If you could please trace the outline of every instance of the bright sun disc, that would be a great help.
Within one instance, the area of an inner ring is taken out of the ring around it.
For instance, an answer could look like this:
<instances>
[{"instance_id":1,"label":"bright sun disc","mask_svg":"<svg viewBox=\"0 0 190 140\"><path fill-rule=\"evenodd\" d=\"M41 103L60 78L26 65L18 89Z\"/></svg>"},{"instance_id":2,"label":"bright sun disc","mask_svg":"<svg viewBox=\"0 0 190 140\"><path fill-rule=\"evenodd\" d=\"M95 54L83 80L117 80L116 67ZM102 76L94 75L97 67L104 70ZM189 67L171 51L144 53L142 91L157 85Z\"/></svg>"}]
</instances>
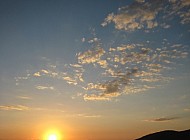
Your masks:
<instances>
[{"instance_id":1,"label":"bright sun disc","mask_svg":"<svg viewBox=\"0 0 190 140\"><path fill-rule=\"evenodd\" d=\"M57 136L54 134L52 134L48 136L48 140L57 140Z\"/></svg>"},{"instance_id":2,"label":"bright sun disc","mask_svg":"<svg viewBox=\"0 0 190 140\"><path fill-rule=\"evenodd\" d=\"M48 131L44 134L43 139L44 140L61 140L62 138L59 132L54 130L52 131Z\"/></svg>"}]
</instances>

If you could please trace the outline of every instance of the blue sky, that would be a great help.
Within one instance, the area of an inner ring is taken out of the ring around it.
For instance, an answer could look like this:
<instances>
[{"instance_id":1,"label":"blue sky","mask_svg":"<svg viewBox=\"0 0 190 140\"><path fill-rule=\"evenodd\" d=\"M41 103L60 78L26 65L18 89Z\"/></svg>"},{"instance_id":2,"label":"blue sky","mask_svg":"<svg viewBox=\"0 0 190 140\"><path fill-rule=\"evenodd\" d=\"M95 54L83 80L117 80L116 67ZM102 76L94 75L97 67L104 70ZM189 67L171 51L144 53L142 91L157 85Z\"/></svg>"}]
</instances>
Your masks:
<instances>
[{"instance_id":1,"label":"blue sky","mask_svg":"<svg viewBox=\"0 0 190 140\"><path fill-rule=\"evenodd\" d=\"M189 84L190 78L189 53L190 19L189 0L171 0L167 1L161 0L141 0L131 1L99 0L95 1L91 0L86 1L82 0L44 1L40 0L28 1L21 0L17 1L11 0L0 2L0 110L0 131L0 139L25 139L27 138L40 139L43 132L51 127L55 127L64 133L66 139L74 140L78 138L72 135L80 135L80 138L92 139L133 139L141 136L147 133L167 129L176 129L178 130L189 129L188 125L190 109L190 91ZM139 126L147 128L146 130L139 129ZM27 128L23 129L23 123ZM126 136L126 131L130 134ZM21 134L25 131L25 135Z\"/></svg>"}]
</instances>

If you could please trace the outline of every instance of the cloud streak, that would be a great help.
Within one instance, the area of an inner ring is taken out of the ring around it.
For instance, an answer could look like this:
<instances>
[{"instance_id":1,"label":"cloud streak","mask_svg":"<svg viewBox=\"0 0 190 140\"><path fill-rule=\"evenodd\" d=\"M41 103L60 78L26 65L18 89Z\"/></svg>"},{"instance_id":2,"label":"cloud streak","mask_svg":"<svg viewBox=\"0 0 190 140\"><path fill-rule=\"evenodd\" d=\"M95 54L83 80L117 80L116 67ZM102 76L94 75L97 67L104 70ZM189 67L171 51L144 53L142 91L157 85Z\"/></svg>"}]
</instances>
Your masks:
<instances>
[{"instance_id":1,"label":"cloud streak","mask_svg":"<svg viewBox=\"0 0 190 140\"><path fill-rule=\"evenodd\" d=\"M54 87L52 86L36 86L36 89L43 90L54 90Z\"/></svg>"},{"instance_id":2,"label":"cloud streak","mask_svg":"<svg viewBox=\"0 0 190 140\"><path fill-rule=\"evenodd\" d=\"M149 120L145 120L145 121L150 122L166 122L176 120L181 118L179 117L160 117L162 118L157 118Z\"/></svg>"},{"instance_id":3,"label":"cloud streak","mask_svg":"<svg viewBox=\"0 0 190 140\"><path fill-rule=\"evenodd\" d=\"M25 100L31 100L33 98L26 96L17 96L17 98Z\"/></svg>"},{"instance_id":4,"label":"cloud streak","mask_svg":"<svg viewBox=\"0 0 190 140\"><path fill-rule=\"evenodd\" d=\"M11 110L22 111L26 111L30 109L29 107L21 105L11 105L9 106L0 106L0 110L7 110L7 111Z\"/></svg>"}]
</instances>

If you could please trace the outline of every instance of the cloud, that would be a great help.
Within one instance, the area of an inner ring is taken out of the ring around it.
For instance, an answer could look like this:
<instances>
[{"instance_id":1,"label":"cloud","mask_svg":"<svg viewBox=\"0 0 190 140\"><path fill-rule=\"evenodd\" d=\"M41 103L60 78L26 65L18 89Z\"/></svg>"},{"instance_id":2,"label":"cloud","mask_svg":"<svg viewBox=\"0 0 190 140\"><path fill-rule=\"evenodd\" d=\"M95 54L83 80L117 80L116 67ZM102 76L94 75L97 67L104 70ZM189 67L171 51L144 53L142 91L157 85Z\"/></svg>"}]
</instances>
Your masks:
<instances>
[{"instance_id":1,"label":"cloud","mask_svg":"<svg viewBox=\"0 0 190 140\"><path fill-rule=\"evenodd\" d=\"M145 121L150 122L165 122L172 121L178 119L180 119L180 117L160 117L162 118L157 118L149 120L145 120Z\"/></svg>"},{"instance_id":2,"label":"cloud","mask_svg":"<svg viewBox=\"0 0 190 140\"><path fill-rule=\"evenodd\" d=\"M101 115L92 114L84 113L68 113L64 116L68 117L81 118L96 118L94 119L100 118L103 116Z\"/></svg>"},{"instance_id":3,"label":"cloud","mask_svg":"<svg viewBox=\"0 0 190 140\"><path fill-rule=\"evenodd\" d=\"M85 101L111 101L112 99L121 95L119 92L114 92L110 93L109 94L107 93L108 94L105 93L97 95L99 94L85 94L83 97Z\"/></svg>"},{"instance_id":4,"label":"cloud","mask_svg":"<svg viewBox=\"0 0 190 140\"><path fill-rule=\"evenodd\" d=\"M100 60L96 62L103 68L107 68L108 64L106 60Z\"/></svg>"},{"instance_id":5,"label":"cloud","mask_svg":"<svg viewBox=\"0 0 190 140\"><path fill-rule=\"evenodd\" d=\"M52 86L36 86L36 89L43 90L54 90L54 87Z\"/></svg>"},{"instance_id":6,"label":"cloud","mask_svg":"<svg viewBox=\"0 0 190 140\"><path fill-rule=\"evenodd\" d=\"M70 66L77 68L82 68L82 65L76 64L70 64Z\"/></svg>"},{"instance_id":7,"label":"cloud","mask_svg":"<svg viewBox=\"0 0 190 140\"><path fill-rule=\"evenodd\" d=\"M116 82L112 82L107 84L102 85L105 87L104 94L110 94L117 93L119 90L119 84L116 80Z\"/></svg>"},{"instance_id":8,"label":"cloud","mask_svg":"<svg viewBox=\"0 0 190 140\"><path fill-rule=\"evenodd\" d=\"M99 115L94 115L82 114L77 114L73 116L78 117L91 118L99 118L103 116Z\"/></svg>"},{"instance_id":9,"label":"cloud","mask_svg":"<svg viewBox=\"0 0 190 140\"><path fill-rule=\"evenodd\" d=\"M14 78L16 82L17 87L20 83L20 81L27 80L30 78L30 74L27 74L27 76L17 77Z\"/></svg>"},{"instance_id":10,"label":"cloud","mask_svg":"<svg viewBox=\"0 0 190 140\"><path fill-rule=\"evenodd\" d=\"M77 81L71 77L67 76L63 77L63 78L66 82L67 80L68 85L69 84L77 85Z\"/></svg>"},{"instance_id":11,"label":"cloud","mask_svg":"<svg viewBox=\"0 0 190 140\"><path fill-rule=\"evenodd\" d=\"M77 56L79 65L80 64L88 64L93 63L99 61L104 54L105 54L105 50L98 45L98 46L97 46L94 48L90 50L88 50L82 53L78 53Z\"/></svg>"},{"instance_id":12,"label":"cloud","mask_svg":"<svg viewBox=\"0 0 190 140\"><path fill-rule=\"evenodd\" d=\"M152 29L158 26L165 28L169 28L170 26L171 25L165 23L168 22L172 19L177 16L181 20L180 24L186 24L190 23L190 9L188 9L190 5L190 4L189 0L177 0L179 1L171 0L147 0L146 2L143 0L137 0L127 6L119 8L118 12L116 13L117 14L111 13L107 16L102 24L101 24L103 27L111 23L114 23L116 29L121 30L132 31L140 29Z\"/></svg>"},{"instance_id":13,"label":"cloud","mask_svg":"<svg viewBox=\"0 0 190 140\"><path fill-rule=\"evenodd\" d=\"M39 77L48 75L52 77L54 77L58 75L59 74L50 70L43 69L39 71L34 73L33 76L35 77ZM52 66L51 65L51 67L52 67Z\"/></svg>"},{"instance_id":14,"label":"cloud","mask_svg":"<svg viewBox=\"0 0 190 140\"><path fill-rule=\"evenodd\" d=\"M89 40L88 43L93 43L98 41L98 38L95 37L95 38Z\"/></svg>"},{"instance_id":15,"label":"cloud","mask_svg":"<svg viewBox=\"0 0 190 140\"><path fill-rule=\"evenodd\" d=\"M85 94L83 97L85 101L96 101L94 100L101 101L110 101L110 98L108 97L103 96L94 94L88 95L89 94Z\"/></svg>"},{"instance_id":16,"label":"cloud","mask_svg":"<svg viewBox=\"0 0 190 140\"><path fill-rule=\"evenodd\" d=\"M34 107L30 107L22 105L1 105L0 108L0 112L1 110L8 111L45 111L60 112L66 112L64 110L58 109L52 108L54 109L48 108Z\"/></svg>"},{"instance_id":17,"label":"cloud","mask_svg":"<svg viewBox=\"0 0 190 140\"><path fill-rule=\"evenodd\" d=\"M185 108L184 111L189 112L190 112L190 108Z\"/></svg>"},{"instance_id":18,"label":"cloud","mask_svg":"<svg viewBox=\"0 0 190 140\"><path fill-rule=\"evenodd\" d=\"M174 68L178 67L177 63L180 63L179 59L186 58L189 54L187 47L189 47L182 44L175 44L165 39L159 42L149 41L144 41L136 43L123 43L128 41L116 41L108 46L107 44L103 44L100 38L97 38L95 33L93 33L94 37L89 39L85 38L81 40L88 47L87 49L83 48L82 51L77 53L76 56L75 62L71 64L64 64L60 62L50 63L50 59L44 58L48 62L47 67L40 68L40 70L31 72L31 77L16 77L17 82L20 80L25 80L34 79L39 82L46 77L61 81L62 80L71 85L79 87L83 90L81 95L86 100L101 100L108 101L122 95L137 93L141 93L154 88L172 80L173 75L169 72ZM182 24L187 24L189 21L189 9L190 4L189 0L136 0L129 5L119 8L118 13L110 13L102 24L104 27L112 22L117 30L133 31L141 29L146 30L150 30L159 27L166 29L172 26L171 22L174 17ZM34 85L36 89L43 90L54 90L54 86L38 86ZM74 99L79 96L73 96ZM155 32L159 32L159 30L155 30Z\"/></svg>"},{"instance_id":19,"label":"cloud","mask_svg":"<svg viewBox=\"0 0 190 140\"><path fill-rule=\"evenodd\" d=\"M88 88L84 88L88 91L94 91L95 89L96 93L86 94L83 96L85 101L90 100L100 100L104 101L102 100L106 101L111 100L111 98L117 97L121 95L120 90L120 86L118 85L118 81L112 81L108 83L100 84L101 83L97 84L89 83L87 87Z\"/></svg>"},{"instance_id":20,"label":"cloud","mask_svg":"<svg viewBox=\"0 0 190 140\"><path fill-rule=\"evenodd\" d=\"M170 81L172 76L168 71L170 71L177 66L176 60L186 58L189 54L185 46L181 44L173 44L165 40L156 45L160 45L159 48L149 46L145 43L120 44L103 49L100 40L96 42L90 43L90 47L82 52L81 52L76 55L77 61L72 64L61 64L59 61L59 65L53 64L48 61L48 65L42 69L35 73L41 76L33 76L25 79L17 77L17 82L20 80L34 80L39 81L46 77L51 78L55 80L62 80L71 85L76 86L82 90L84 90L81 95L85 101L94 100L109 101L123 95L138 93L142 93L148 90L156 88L157 86ZM39 84L38 86L34 85L36 89L43 90L55 90L55 87L51 86L44 86ZM151 45L155 45L155 43L151 41ZM30 75L34 75L32 71ZM73 96L75 98L79 96Z\"/></svg>"},{"instance_id":21,"label":"cloud","mask_svg":"<svg viewBox=\"0 0 190 140\"><path fill-rule=\"evenodd\" d=\"M86 39L84 37L80 40L83 42L85 42Z\"/></svg>"},{"instance_id":22,"label":"cloud","mask_svg":"<svg viewBox=\"0 0 190 140\"><path fill-rule=\"evenodd\" d=\"M99 118L103 116L99 115L86 115L83 117L88 118Z\"/></svg>"},{"instance_id":23,"label":"cloud","mask_svg":"<svg viewBox=\"0 0 190 140\"><path fill-rule=\"evenodd\" d=\"M135 0L140 3L141 3L145 2L145 0Z\"/></svg>"},{"instance_id":24,"label":"cloud","mask_svg":"<svg viewBox=\"0 0 190 140\"><path fill-rule=\"evenodd\" d=\"M84 82L83 75L84 70L81 65L77 64L72 64L67 68L69 68L67 72L63 73L62 74L61 79L65 80L68 84L76 85L81 82Z\"/></svg>"},{"instance_id":25,"label":"cloud","mask_svg":"<svg viewBox=\"0 0 190 140\"><path fill-rule=\"evenodd\" d=\"M86 87L83 88L88 92L84 95L84 100L111 100L112 98L120 96L122 94L126 94L143 92L156 87L157 84L153 86L152 83L165 82L172 80L172 78L164 74L164 71L171 70L170 66L172 67L173 62L175 58L180 58L187 57L188 54L181 45L179 48L173 46L179 46L176 44L171 45L161 48L154 48L146 47L142 44L124 44L115 48L111 48L107 51L102 56L101 60L106 60L106 67L101 67L103 71L102 76L107 80L88 83ZM81 66L86 66L86 64L81 64ZM92 64L97 63L97 61L92 63ZM109 80L107 79L109 76ZM138 83L138 85L135 84ZM130 68L129 66L130 63ZM96 68L98 67L93 67Z\"/></svg>"},{"instance_id":26,"label":"cloud","mask_svg":"<svg viewBox=\"0 0 190 140\"><path fill-rule=\"evenodd\" d=\"M46 70L44 69L43 69L41 71L46 74L50 73Z\"/></svg>"},{"instance_id":27,"label":"cloud","mask_svg":"<svg viewBox=\"0 0 190 140\"><path fill-rule=\"evenodd\" d=\"M156 16L160 10L161 4L162 4L162 0L159 1L157 0L153 1L152 1L151 5L146 3L142 4L142 2L137 2L137 1L128 6L120 8L117 14L112 13L108 15L104 22L103 21L102 26L106 26L108 24L112 22L115 24L115 28L119 30L127 30L132 31L136 29L141 29L146 27L146 28L150 29L155 27L159 25L158 24L155 20Z\"/></svg>"},{"instance_id":28,"label":"cloud","mask_svg":"<svg viewBox=\"0 0 190 140\"><path fill-rule=\"evenodd\" d=\"M145 85L136 86L128 85L130 86L125 86L124 90L123 90L125 94L129 94L140 93L148 90L151 89L155 88L155 86L151 86Z\"/></svg>"},{"instance_id":29,"label":"cloud","mask_svg":"<svg viewBox=\"0 0 190 140\"><path fill-rule=\"evenodd\" d=\"M189 7L190 9L190 4L189 0L182 0L178 1L174 1L173 4L173 12L174 10L173 14L179 16L181 20L181 24L189 24L190 22L190 11Z\"/></svg>"},{"instance_id":30,"label":"cloud","mask_svg":"<svg viewBox=\"0 0 190 140\"><path fill-rule=\"evenodd\" d=\"M38 77L42 76L41 75L40 72L37 72L33 74L33 76Z\"/></svg>"},{"instance_id":31,"label":"cloud","mask_svg":"<svg viewBox=\"0 0 190 140\"><path fill-rule=\"evenodd\" d=\"M30 108L26 106L20 105L11 105L9 106L0 106L0 110L8 110L6 111L11 110L24 111L31 109Z\"/></svg>"},{"instance_id":32,"label":"cloud","mask_svg":"<svg viewBox=\"0 0 190 140\"><path fill-rule=\"evenodd\" d=\"M187 57L189 53L186 50L184 45L180 44L170 44L166 39L164 45L158 48L154 47L149 47L146 43L130 44L121 44L117 46L108 48L107 50L101 47L100 39L96 42L90 43L91 47L84 51L77 54L76 56L77 60L76 63L64 65L64 71L60 71L59 66L53 67L48 67L43 69L39 71L40 76L38 79L44 76L57 79L66 81L67 83L78 87L84 89L84 91L81 95L85 101L94 100L109 101L121 95L145 92L146 91L154 88L164 82L167 82L173 79L167 74L165 74L165 71L172 70L172 67L175 67L174 63L175 59L178 59ZM34 86L40 90L54 90L54 86ZM91 75L96 75L98 80L93 80L83 79ZM93 72L89 70L93 67ZM154 45L153 41L151 45ZM54 66L56 64L50 64Z\"/></svg>"},{"instance_id":33,"label":"cloud","mask_svg":"<svg viewBox=\"0 0 190 140\"><path fill-rule=\"evenodd\" d=\"M31 100L33 98L26 96L17 96L17 98L27 100Z\"/></svg>"}]
</instances>

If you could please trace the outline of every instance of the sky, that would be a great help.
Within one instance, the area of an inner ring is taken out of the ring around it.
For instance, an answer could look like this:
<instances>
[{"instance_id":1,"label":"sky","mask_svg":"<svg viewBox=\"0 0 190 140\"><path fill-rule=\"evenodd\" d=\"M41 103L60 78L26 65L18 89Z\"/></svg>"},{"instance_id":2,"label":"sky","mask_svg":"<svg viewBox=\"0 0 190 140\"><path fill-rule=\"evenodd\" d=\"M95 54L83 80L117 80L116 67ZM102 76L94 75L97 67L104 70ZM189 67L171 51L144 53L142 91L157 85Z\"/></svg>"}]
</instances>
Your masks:
<instances>
[{"instance_id":1,"label":"sky","mask_svg":"<svg viewBox=\"0 0 190 140\"><path fill-rule=\"evenodd\" d=\"M146 134L169 129L176 130L181 130L190 129L190 88L189 84L190 80L190 0L126 0L49 0L0 0L0 140L45 140L44 135L53 132L59 133L61 140L132 140L140 137Z\"/></svg>"}]
</instances>

